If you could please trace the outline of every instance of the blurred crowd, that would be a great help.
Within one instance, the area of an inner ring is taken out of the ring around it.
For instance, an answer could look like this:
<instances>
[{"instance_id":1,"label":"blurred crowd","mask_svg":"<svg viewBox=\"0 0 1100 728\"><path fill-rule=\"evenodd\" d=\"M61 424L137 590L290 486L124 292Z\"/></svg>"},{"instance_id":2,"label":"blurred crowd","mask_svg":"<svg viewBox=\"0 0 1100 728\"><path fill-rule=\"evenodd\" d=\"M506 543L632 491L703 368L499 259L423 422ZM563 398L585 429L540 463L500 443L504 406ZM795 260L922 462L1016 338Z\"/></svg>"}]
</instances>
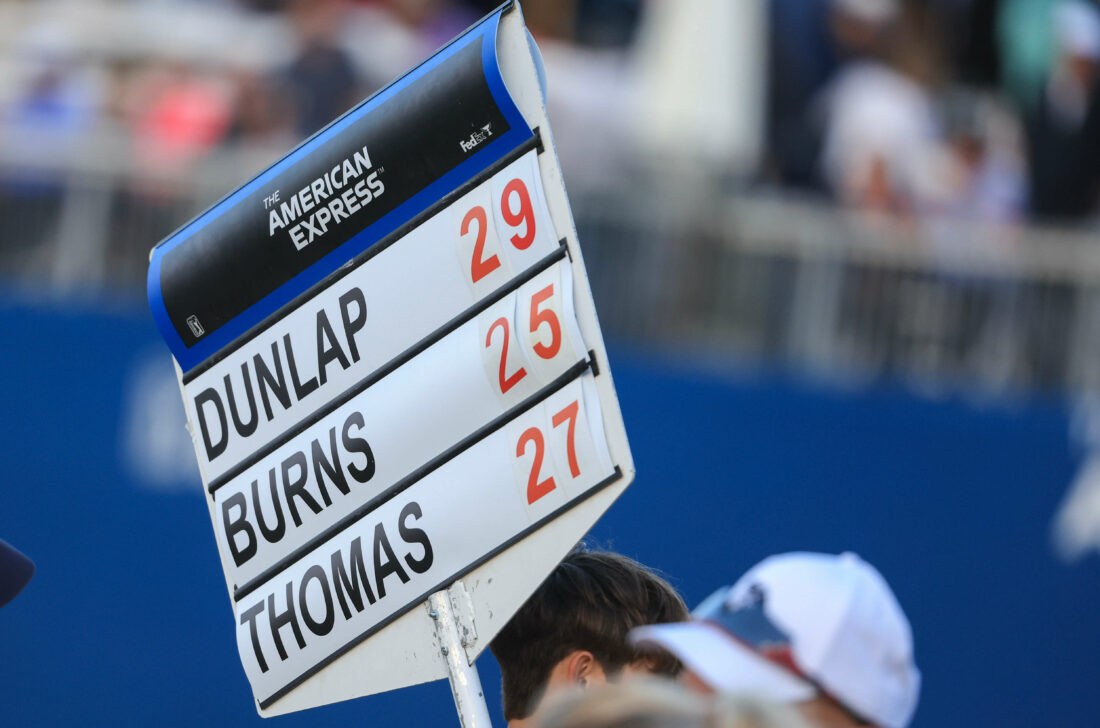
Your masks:
<instances>
[{"instance_id":1,"label":"blurred crowd","mask_svg":"<svg viewBox=\"0 0 1100 728\"><path fill-rule=\"evenodd\" d=\"M994 221L1033 220L1095 221L1100 199L1100 9L1086 0L932 0L922 3L893 0L772 0L767 175L780 183L824 190L848 204L905 214L933 212Z\"/></svg>"},{"instance_id":2,"label":"blurred crowd","mask_svg":"<svg viewBox=\"0 0 1100 728\"><path fill-rule=\"evenodd\" d=\"M714 0L525 0L523 13L544 55L549 77L548 101L566 176L606 187L674 166L713 179L815 195L896 219L939 216L998 223L1034 221L1093 226L1100 220L1100 7L1092 0ZM119 170L126 179L110 200L111 240L139 239L127 260L214 198L179 200L199 164L219 150L241 146L262 148L269 162L426 56L493 8L497 0L246 0L187 3L176 0L6 1L0 5L0 213L16 223L0 234L0 260L53 233L64 217L62 187L71 181L73 167ZM257 169L233 169L219 194L238 184Z\"/></svg>"}]
</instances>

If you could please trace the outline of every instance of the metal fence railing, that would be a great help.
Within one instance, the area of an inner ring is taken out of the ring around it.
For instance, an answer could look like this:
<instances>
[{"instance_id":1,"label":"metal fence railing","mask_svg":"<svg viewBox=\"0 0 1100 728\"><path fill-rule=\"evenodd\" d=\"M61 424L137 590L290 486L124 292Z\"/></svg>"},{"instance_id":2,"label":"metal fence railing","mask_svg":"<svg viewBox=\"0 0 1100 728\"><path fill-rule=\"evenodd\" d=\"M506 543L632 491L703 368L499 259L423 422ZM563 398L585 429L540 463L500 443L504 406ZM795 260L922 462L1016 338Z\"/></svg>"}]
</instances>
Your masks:
<instances>
[{"instance_id":1,"label":"metal fence railing","mask_svg":"<svg viewBox=\"0 0 1100 728\"><path fill-rule=\"evenodd\" d=\"M603 325L610 332L849 379L902 378L924 385L994 393L1038 389L1073 393L1100 390L1100 236L1086 232L995 226L947 220L900 221L869 218L835 206L765 194L719 192L711 184L683 182L644 192L589 192L571 195Z\"/></svg>"},{"instance_id":2,"label":"metal fence railing","mask_svg":"<svg viewBox=\"0 0 1100 728\"><path fill-rule=\"evenodd\" d=\"M832 205L725 188L707 180L639 175L616 185L571 185L570 195L603 329L610 337L709 352L724 361L759 362L849 379L903 378L925 385L991 393L1040 389L1071 394L1100 391L1100 236L1088 232L986 225L939 219L903 222L868 218ZM63 297L74 290L143 290L148 251L156 241L279 155L273 148L223 149L173 174L148 172L135 165L125 135L105 133L77 147L40 142L0 143L0 274Z\"/></svg>"}]
</instances>

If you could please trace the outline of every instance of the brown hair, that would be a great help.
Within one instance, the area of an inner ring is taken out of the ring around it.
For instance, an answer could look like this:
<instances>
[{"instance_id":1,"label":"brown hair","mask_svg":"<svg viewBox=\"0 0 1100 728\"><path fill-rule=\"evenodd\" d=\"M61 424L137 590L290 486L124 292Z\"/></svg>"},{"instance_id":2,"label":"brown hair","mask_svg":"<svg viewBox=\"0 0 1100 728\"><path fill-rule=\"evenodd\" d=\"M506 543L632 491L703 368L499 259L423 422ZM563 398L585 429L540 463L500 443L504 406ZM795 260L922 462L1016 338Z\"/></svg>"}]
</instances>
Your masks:
<instances>
[{"instance_id":1,"label":"brown hair","mask_svg":"<svg viewBox=\"0 0 1100 728\"><path fill-rule=\"evenodd\" d=\"M629 664L642 663L652 672L673 677L679 672L680 662L667 653L649 648L636 648L627 643L627 633L635 626L688 620L689 613L682 599L667 582L648 568L629 558L615 553L588 550L582 545L570 552L492 641L491 650L501 667L504 717L507 721L530 716L556 664L576 649L591 652L606 673L613 675Z\"/></svg>"}]
</instances>

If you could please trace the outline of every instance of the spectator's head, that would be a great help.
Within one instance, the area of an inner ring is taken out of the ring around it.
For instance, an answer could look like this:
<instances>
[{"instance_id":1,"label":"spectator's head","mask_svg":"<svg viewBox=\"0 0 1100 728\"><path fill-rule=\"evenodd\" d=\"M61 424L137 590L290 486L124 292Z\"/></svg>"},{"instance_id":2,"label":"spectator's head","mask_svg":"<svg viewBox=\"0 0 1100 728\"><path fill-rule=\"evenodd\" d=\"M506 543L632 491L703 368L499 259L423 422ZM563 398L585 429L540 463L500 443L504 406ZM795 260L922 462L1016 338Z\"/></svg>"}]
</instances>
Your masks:
<instances>
[{"instance_id":1,"label":"spectator's head","mask_svg":"<svg viewBox=\"0 0 1100 728\"><path fill-rule=\"evenodd\" d=\"M1094 3L1083 0L1068 0L1055 7L1054 28L1061 63L1077 82L1086 87L1090 86L1095 82L1100 66L1100 9Z\"/></svg>"},{"instance_id":2,"label":"spectator's head","mask_svg":"<svg viewBox=\"0 0 1100 728\"><path fill-rule=\"evenodd\" d=\"M561 693L549 700L536 728L807 728L806 723L790 708L752 698L735 698L727 696L706 696L691 692L675 682L654 678L641 678L624 683L602 685L589 691L574 690Z\"/></svg>"},{"instance_id":3,"label":"spectator's head","mask_svg":"<svg viewBox=\"0 0 1100 728\"><path fill-rule=\"evenodd\" d=\"M693 682L715 691L733 694L757 694L780 702L795 703L810 720L825 726L873 725L888 728L902 728L908 724L917 705L921 676L914 662L910 624L880 572L853 554L791 553L770 557L749 571L733 586L719 590L694 610L692 623L645 627L634 631L630 638L638 644L663 646L682 661Z\"/></svg>"},{"instance_id":4,"label":"spectator's head","mask_svg":"<svg viewBox=\"0 0 1100 728\"><path fill-rule=\"evenodd\" d=\"M504 716L510 722L530 717L548 690L569 686L585 687L613 680L628 672L648 672L672 677L679 673L679 661L662 651L629 645L626 634L636 626L686 620L690 616L681 598L666 581L641 564L618 554L577 548L562 561L494 639L490 648L501 666Z\"/></svg>"},{"instance_id":5,"label":"spectator's head","mask_svg":"<svg viewBox=\"0 0 1100 728\"><path fill-rule=\"evenodd\" d=\"M347 3L343 0L292 0L288 5L288 14L294 28L304 46L316 45L327 46L335 42L341 29L347 10Z\"/></svg>"},{"instance_id":6,"label":"spectator's head","mask_svg":"<svg viewBox=\"0 0 1100 728\"><path fill-rule=\"evenodd\" d=\"M833 35L839 47L845 54L858 57L879 55L890 31L896 22L900 13L899 0L832 0L831 9L831 27Z\"/></svg>"},{"instance_id":7,"label":"spectator's head","mask_svg":"<svg viewBox=\"0 0 1100 728\"><path fill-rule=\"evenodd\" d=\"M4 606L18 595L30 580L34 573L35 569L33 562L16 549L0 539L0 607Z\"/></svg>"}]
</instances>

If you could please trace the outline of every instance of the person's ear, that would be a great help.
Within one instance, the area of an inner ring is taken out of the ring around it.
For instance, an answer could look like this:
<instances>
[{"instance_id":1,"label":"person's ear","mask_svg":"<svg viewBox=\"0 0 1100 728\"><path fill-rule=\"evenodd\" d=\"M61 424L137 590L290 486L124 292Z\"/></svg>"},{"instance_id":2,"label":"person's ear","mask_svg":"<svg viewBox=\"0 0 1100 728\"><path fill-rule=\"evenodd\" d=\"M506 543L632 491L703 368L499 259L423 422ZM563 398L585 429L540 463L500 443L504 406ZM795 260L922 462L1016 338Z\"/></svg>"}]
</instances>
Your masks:
<instances>
[{"instance_id":1,"label":"person's ear","mask_svg":"<svg viewBox=\"0 0 1100 728\"><path fill-rule=\"evenodd\" d=\"M566 672L570 682L583 688L587 688L593 682L605 679L604 672L599 662L590 651L583 650L576 650L567 657Z\"/></svg>"}]
</instances>

